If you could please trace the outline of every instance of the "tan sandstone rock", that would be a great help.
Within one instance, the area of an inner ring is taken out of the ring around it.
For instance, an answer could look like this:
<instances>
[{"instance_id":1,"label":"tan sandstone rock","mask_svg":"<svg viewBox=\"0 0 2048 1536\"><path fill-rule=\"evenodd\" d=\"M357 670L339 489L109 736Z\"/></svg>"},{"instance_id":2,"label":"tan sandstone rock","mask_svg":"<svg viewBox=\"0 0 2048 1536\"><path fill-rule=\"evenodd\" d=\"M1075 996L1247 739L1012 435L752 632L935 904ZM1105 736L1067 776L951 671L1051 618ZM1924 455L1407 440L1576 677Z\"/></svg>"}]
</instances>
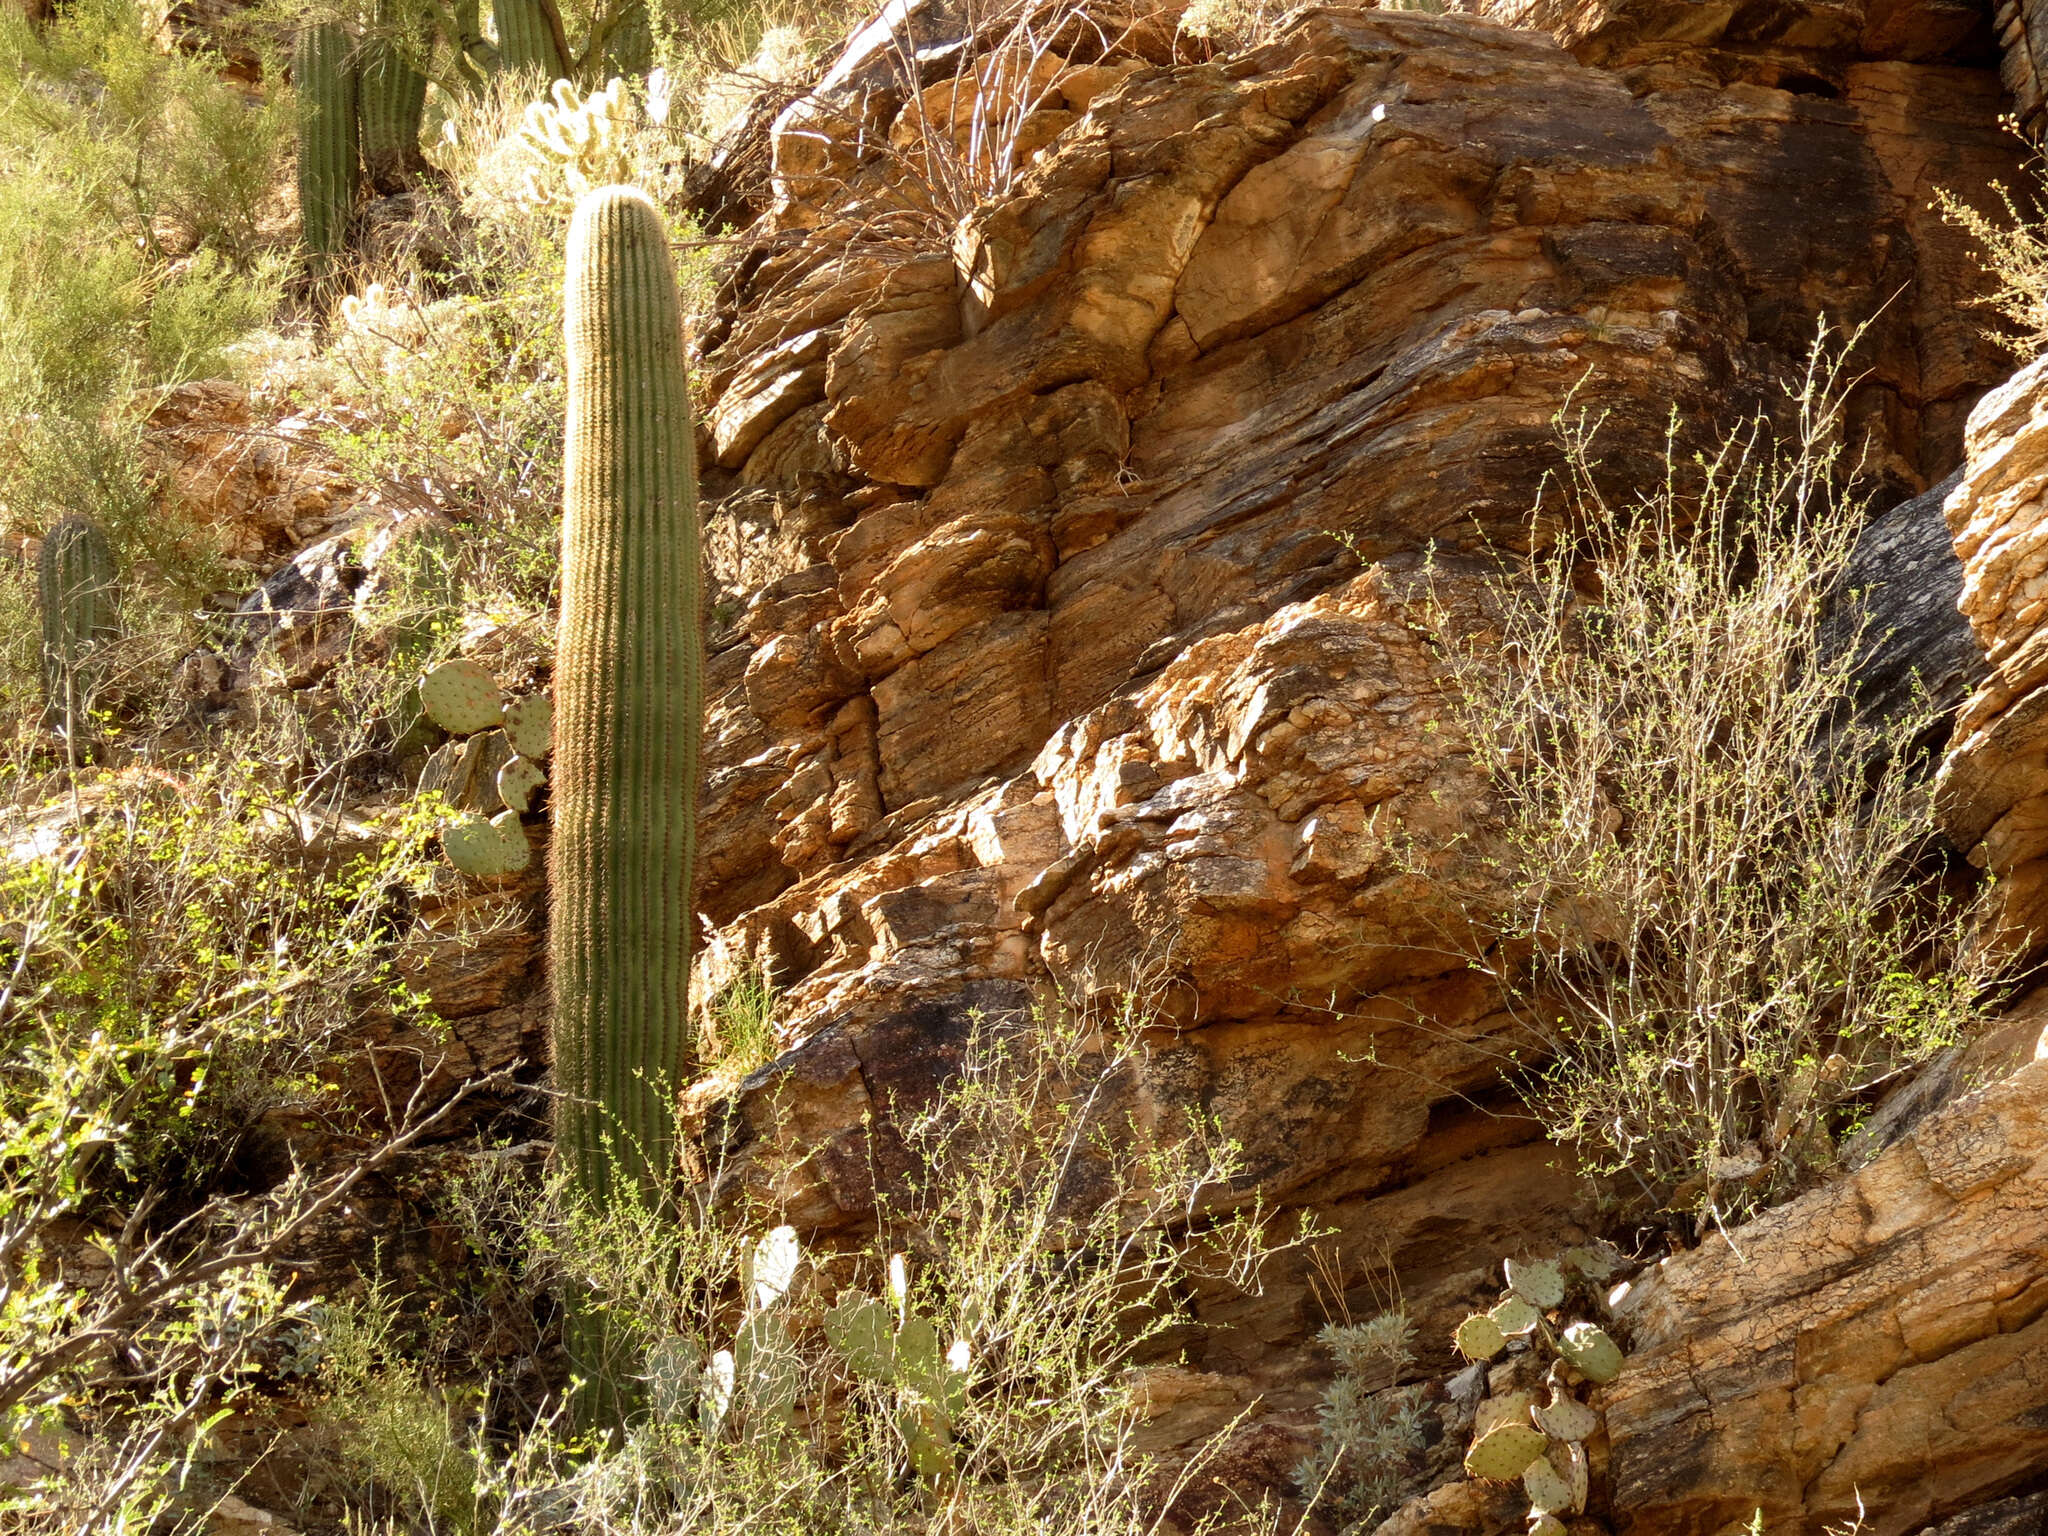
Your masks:
<instances>
[{"instance_id":1,"label":"tan sandstone rock","mask_svg":"<svg viewBox=\"0 0 2048 1536\"><path fill-rule=\"evenodd\" d=\"M2004 883L2004 920L2026 948L2048 932L2048 793L2039 764L2048 738L2048 601L2048 519L2042 512L2048 489L2048 362L2035 364L1986 397L1970 418L1969 455L1962 479L1944 509L1965 571L1961 603L1991 671L1957 718L1954 743L1942 770L1944 822L1951 837Z\"/></svg>"},{"instance_id":2,"label":"tan sandstone rock","mask_svg":"<svg viewBox=\"0 0 2048 1536\"><path fill-rule=\"evenodd\" d=\"M1738 1532L1761 1510L1764 1530L1813 1536L1866 1510L1872 1536L1891 1536L1992 1499L2048 1460L2048 1098L2048 1063L2036 1062L1930 1116L1869 1167L1659 1266L1619 1307L1633 1344L1624 1373L1605 1393L1611 1503L1626 1532Z\"/></svg>"},{"instance_id":3,"label":"tan sandstone rock","mask_svg":"<svg viewBox=\"0 0 2048 1536\"><path fill-rule=\"evenodd\" d=\"M1692 48L1601 70L1540 36L1469 18L1314 7L1261 50L1198 65L1132 45L1032 79L1032 113L1060 113L1014 189L948 229L918 222L913 150L953 122L953 98L896 79L874 38L850 48L817 100L784 116L783 188L699 333L709 397L706 492L750 528L748 589L711 662L700 998L748 963L777 981L783 1059L724 1104L695 1101L724 1173L824 1228L866 1220L891 1108L931 1092L974 1015L1108 1004L1135 988L1157 1033L1133 1108L1208 1107L1245 1146L1257 1187L1336 1224L1342 1284L1367 1301L1383 1234L1419 1313L1446 1317L1482 1292L1488 1264L1577 1230L1582 1199L1499 1095L1506 1018L1461 960L1484 808L1425 640L1423 550L1459 623L1483 623L1465 558L1524 536L1565 400L1606 418L1600 451L1616 482L1660 472L1671 409L1692 442L1802 357L1819 316L1876 318L1855 414L1898 492L1920 492L1958 461L1963 414L2007 366L1960 303L1978 280L1960 237L1926 212L1930 184L2010 174L1994 71L1905 44L1801 42L1837 81L1823 93ZM1299 1274L1229 1322L1269 1342L1300 1339L1320 1324ZM1192 1364L1249 1381L1262 1367L1218 1331Z\"/></svg>"}]
</instances>

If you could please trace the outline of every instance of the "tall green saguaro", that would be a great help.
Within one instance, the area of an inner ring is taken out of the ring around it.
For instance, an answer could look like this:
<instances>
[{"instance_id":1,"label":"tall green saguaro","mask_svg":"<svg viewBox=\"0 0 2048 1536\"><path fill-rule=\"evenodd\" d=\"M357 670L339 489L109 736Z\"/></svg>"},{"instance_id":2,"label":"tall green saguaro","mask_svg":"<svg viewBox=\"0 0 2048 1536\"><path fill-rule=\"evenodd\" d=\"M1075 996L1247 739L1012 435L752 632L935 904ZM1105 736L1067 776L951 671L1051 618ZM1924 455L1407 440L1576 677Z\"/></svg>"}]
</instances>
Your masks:
<instances>
[{"instance_id":1,"label":"tall green saguaro","mask_svg":"<svg viewBox=\"0 0 2048 1536\"><path fill-rule=\"evenodd\" d=\"M502 68L508 72L517 71L536 75L548 82L566 76L567 68L544 0L493 0L492 9Z\"/></svg>"},{"instance_id":2,"label":"tall green saguaro","mask_svg":"<svg viewBox=\"0 0 2048 1536\"><path fill-rule=\"evenodd\" d=\"M43 542L38 566L38 591L42 622L42 658L49 718L63 731L72 766L77 765L80 721L84 718L92 689L91 656L94 647L116 634L116 562L110 543L98 525L84 516L69 516L52 527Z\"/></svg>"},{"instance_id":3,"label":"tall green saguaro","mask_svg":"<svg viewBox=\"0 0 2048 1536\"><path fill-rule=\"evenodd\" d=\"M696 800L703 706L698 513L680 303L663 220L652 203L635 189L608 186L583 197L569 235L565 306L569 385L561 614L556 666L551 911L557 1149L579 1194L601 1205L632 1197L659 1202L674 1165L676 1097L685 1070ZM571 1359L596 1387L596 1415L614 1415L625 1394L594 1319L571 1319Z\"/></svg>"},{"instance_id":4,"label":"tall green saguaro","mask_svg":"<svg viewBox=\"0 0 2048 1536\"><path fill-rule=\"evenodd\" d=\"M293 69L298 103L297 181L304 241L316 280L326 279L343 247L357 192L359 149L356 43L340 23L328 22L301 27L296 40Z\"/></svg>"},{"instance_id":5,"label":"tall green saguaro","mask_svg":"<svg viewBox=\"0 0 2048 1536\"><path fill-rule=\"evenodd\" d=\"M418 26L410 24L397 0L376 0L374 30L364 40L359 58L359 110L362 164L369 179L379 193L405 192L427 165L419 144L428 81L413 61L412 51L428 49L431 41Z\"/></svg>"}]
</instances>

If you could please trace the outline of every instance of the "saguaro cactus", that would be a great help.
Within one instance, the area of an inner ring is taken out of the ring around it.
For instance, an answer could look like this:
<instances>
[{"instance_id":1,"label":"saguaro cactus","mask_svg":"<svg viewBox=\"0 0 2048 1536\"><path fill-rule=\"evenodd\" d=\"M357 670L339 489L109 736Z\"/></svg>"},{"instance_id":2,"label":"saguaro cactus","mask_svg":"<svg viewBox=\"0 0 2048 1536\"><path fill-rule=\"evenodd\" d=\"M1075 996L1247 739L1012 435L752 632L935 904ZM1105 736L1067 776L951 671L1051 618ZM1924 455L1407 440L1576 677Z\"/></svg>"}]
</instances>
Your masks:
<instances>
[{"instance_id":1,"label":"saguaro cactus","mask_svg":"<svg viewBox=\"0 0 2048 1536\"><path fill-rule=\"evenodd\" d=\"M634 1193L657 1202L674 1160L676 1096L685 1064L698 761L703 708L698 513L680 303L663 221L650 200L632 188L607 186L584 196L571 222L565 290L568 408L561 614L556 669L551 921L557 1149L577 1190L605 1204ZM599 1319L572 1317L568 1341L572 1360L597 1389L586 1413L613 1416L620 1400L619 1371L607 1359Z\"/></svg>"},{"instance_id":2,"label":"saguaro cactus","mask_svg":"<svg viewBox=\"0 0 2048 1536\"><path fill-rule=\"evenodd\" d=\"M102 530L87 517L69 516L54 525L43 542L38 569L40 607L42 611L42 655L50 718L62 728L75 762L79 720L90 692L89 655L93 646L115 633L116 568L112 549Z\"/></svg>"},{"instance_id":3,"label":"saguaro cactus","mask_svg":"<svg viewBox=\"0 0 2048 1536\"><path fill-rule=\"evenodd\" d=\"M552 921L558 1148L579 1188L596 1200L657 1188L670 1170L675 1130L675 1095L684 1065L699 739L702 717L702 649L696 483L678 294L662 220L650 200L634 189L608 186L585 195L571 223L565 302L569 390L561 613L556 680Z\"/></svg>"},{"instance_id":4,"label":"saguaro cactus","mask_svg":"<svg viewBox=\"0 0 2048 1536\"><path fill-rule=\"evenodd\" d=\"M297 180L304 241L316 280L328 277L334 257L342 250L357 191L359 155L356 46L348 31L337 22L303 26L295 42L294 73L298 104Z\"/></svg>"},{"instance_id":5,"label":"saguaro cactus","mask_svg":"<svg viewBox=\"0 0 2048 1536\"><path fill-rule=\"evenodd\" d=\"M360 57L359 108L362 162L370 183L381 193L397 193L408 189L426 164L419 145L427 82L408 55L408 35L418 29L409 28L395 0L379 0L376 9L376 30L364 42ZM414 35L409 41L415 46L424 41Z\"/></svg>"},{"instance_id":6,"label":"saguaro cactus","mask_svg":"<svg viewBox=\"0 0 2048 1536\"><path fill-rule=\"evenodd\" d=\"M530 73L550 82L566 75L566 67L544 0L493 0L492 10L501 66L504 70Z\"/></svg>"}]
</instances>

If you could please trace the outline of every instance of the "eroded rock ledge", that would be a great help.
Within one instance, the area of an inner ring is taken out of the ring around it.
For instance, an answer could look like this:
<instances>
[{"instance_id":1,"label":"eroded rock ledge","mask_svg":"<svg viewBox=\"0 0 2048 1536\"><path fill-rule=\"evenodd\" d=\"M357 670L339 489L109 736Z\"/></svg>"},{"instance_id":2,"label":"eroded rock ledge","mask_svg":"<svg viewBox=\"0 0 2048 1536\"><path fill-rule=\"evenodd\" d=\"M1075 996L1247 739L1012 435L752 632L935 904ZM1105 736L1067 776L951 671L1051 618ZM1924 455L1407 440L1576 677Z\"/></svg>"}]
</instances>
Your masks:
<instances>
[{"instance_id":1,"label":"eroded rock ledge","mask_svg":"<svg viewBox=\"0 0 2048 1536\"><path fill-rule=\"evenodd\" d=\"M1666 1533L1736 1532L1761 1509L1766 1531L1810 1533L1856 1520L1860 1502L1875 1536L1914 1531L1930 1520L1986 1504L2048 1471L2048 1061L2037 1061L1932 1115L1867 1168L1661 1265L1627 1297L1620 1314L1635 1331L1630 1365L1606 1395L1611 1503L1621 1530Z\"/></svg>"}]
</instances>

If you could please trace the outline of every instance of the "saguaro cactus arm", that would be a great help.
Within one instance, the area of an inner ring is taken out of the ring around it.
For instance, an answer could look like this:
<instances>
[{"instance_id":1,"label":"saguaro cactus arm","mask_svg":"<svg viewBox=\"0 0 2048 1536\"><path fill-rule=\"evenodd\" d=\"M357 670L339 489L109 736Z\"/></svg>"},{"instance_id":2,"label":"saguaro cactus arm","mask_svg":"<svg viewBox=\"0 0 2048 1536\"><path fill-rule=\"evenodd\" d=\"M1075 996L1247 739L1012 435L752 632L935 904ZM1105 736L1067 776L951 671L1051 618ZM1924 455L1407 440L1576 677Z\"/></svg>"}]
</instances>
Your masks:
<instances>
[{"instance_id":1,"label":"saguaro cactus arm","mask_svg":"<svg viewBox=\"0 0 2048 1536\"><path fill-rule=\"evenodd\" d=\"M362 163L369 179L378 192L395 193L405 191L427 166L419 144L428 81L413 59L427 50L428 40L392 0L379 0L375 8L376 30L364 40L360 57L359 106Z\"/></svg>"}]
</instances>

